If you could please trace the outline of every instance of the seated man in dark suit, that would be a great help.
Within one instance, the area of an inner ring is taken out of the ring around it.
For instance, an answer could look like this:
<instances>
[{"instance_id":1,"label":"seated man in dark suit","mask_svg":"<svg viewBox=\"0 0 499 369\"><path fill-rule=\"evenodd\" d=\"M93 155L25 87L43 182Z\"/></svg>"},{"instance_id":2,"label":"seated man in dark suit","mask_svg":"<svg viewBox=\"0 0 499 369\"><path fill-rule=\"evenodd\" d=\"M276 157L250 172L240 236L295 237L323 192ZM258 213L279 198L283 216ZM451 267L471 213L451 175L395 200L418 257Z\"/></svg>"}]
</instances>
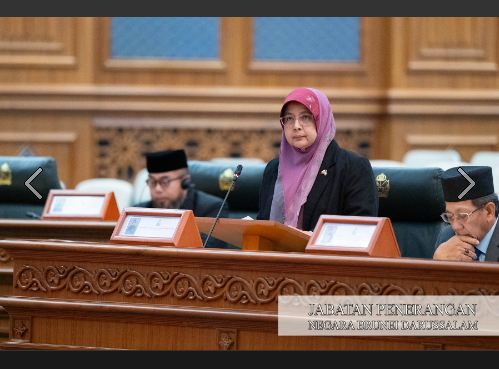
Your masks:
<instances>
[{"instance_id":1,"label":"seated man in dark suit","mask_svg":"<svg viewBox=\"0 0 499 369\"><path fill-rule=\"evenodd\" d=\"M441 180L446 207L446 211L440 216L451 225L442 229L437 239L433 259L442 260L477 261L499 261L499 230L496 226L499 209L498 195L494 192L494 187L491 167L485 166L465 166L452 168L442 173ZM469 190L468 188L472 183L465 177L467 176L476 183ZM459 169L464 170L464 176Z\"/></svg>"},{"instance_id":2,"label":"seated man in dark suit","mask_svg":"<svg viewBox=\"0 0 499 369\"><path fill-rule=\"evenodd\" d=\"M150 190L151 200L134 205L135 207L177 209L192 210L195 217L216 217L224 201L218 197L195 189L191 182L191 177L188 171L187 158L184 150L167 150L165 151L156 152L146 154L147 164L147 168L149 175L147 182ZM227 248L227 243L212 237L211 236L206 246L208 248ZM220 213L220 218L227 218L229 210L226 202ZM206 234L201 233L201 238L204 244L207 237Z\"/></svg>"}]
</instances>

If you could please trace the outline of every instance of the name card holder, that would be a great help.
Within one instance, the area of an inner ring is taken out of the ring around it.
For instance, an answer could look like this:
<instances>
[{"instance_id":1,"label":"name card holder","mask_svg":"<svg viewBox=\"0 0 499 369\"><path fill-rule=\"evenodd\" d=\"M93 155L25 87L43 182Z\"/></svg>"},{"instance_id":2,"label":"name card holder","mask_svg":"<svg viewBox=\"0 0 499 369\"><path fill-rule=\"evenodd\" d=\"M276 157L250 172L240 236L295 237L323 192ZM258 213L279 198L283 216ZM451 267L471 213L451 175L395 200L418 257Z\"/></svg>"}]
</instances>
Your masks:
<instances>
[{"instance_id":1,"label":"name card holder","mask_svg":"<svg viewBox=\"0 0 499 369\"><path fill-rule=\"evenodd\" d=\"M321 215L312 235L306 247L305 252L326 254L349 255L381 257L401 257L400 250L389 218L385 217L335 216L337 215Z\"/></svg>"},{"instance_id":2,"label":"name card holder","mask_svg":"<svg viewBox=\"0 0 499 369\"><path fill-rule=\"evenodd\" d=\"M90 220L117 221L120 215L115 197L114 192L110 191L102 192L86 192L74 190L57 190L53 189L49 191L42 215L42 219L59 220Z\"/></svg>"},{"instance_id":3,"label":"name card holder","mask_svg":"<svg viewBox=\"0 0 499 369\"><path fill-rule=\"evenodd\" d=\"M192 210L178 210L154 208L146 208L128 207L123 209L120 217L110 239L111 243L122 243L136 245L170 246L183 247L204 247L201 238Z\"/></svg>"}]
</instances>

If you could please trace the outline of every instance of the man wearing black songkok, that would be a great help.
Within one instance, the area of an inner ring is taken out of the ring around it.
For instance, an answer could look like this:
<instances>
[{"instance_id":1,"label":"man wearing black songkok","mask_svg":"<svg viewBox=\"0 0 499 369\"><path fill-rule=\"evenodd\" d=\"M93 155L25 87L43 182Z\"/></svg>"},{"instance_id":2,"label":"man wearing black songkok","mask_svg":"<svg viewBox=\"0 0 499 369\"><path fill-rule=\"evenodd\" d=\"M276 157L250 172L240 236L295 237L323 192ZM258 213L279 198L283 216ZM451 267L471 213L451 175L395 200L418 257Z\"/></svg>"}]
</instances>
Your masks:
<instances>
[{"instance_id":1,"label":"man wearing black songkok","mask_svg":"<svg viewBox=\"0 0 499 369\"><path fill-rule=\"evenodd\" d=\"M192 183L188 168L187 158L184 150L167 150L146 154L147 168L149 175L147 182L150 192L151 200L136 204L135 207L177 209L192 210L195 217L216 217L223 202L221 198L196 189ZM206 246L208 248L233 248L235 247L211 236ZM226 202L220 213L220 218L228 218L228 205ZM205 233L201 233L201 238L204 245L207 236Z\"/></svg>"},{"instance_id":2,"label":"man wearing black songkok","mask_svg":"<svg viewBox=\"0 0 499 369\"><path fill-rule=\"evenodd\" d=\"M450 224L441 231L437 239L433 258L439 260L482 261L499 261L499 229L496 225L499 211L498 195L494 192L494 187L491 167L485 166L464 166L449 169L442 173L441 180L446 206L446 211L441 215L443 220Z\"/></svg>"}]
</instances>

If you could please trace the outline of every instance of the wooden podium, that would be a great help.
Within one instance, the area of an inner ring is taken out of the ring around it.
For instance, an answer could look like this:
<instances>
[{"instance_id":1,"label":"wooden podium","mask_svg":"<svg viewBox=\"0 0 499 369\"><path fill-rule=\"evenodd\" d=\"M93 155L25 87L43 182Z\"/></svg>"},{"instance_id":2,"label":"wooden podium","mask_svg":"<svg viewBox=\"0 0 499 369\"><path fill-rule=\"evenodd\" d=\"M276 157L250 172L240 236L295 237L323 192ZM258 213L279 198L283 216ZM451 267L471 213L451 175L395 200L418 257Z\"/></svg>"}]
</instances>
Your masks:
<instances>
[{"instance_id":1,"label":"wooden podium","mask_svg":"<svg viewBox=\"0 0 499 369\"><path fill-rule=\"evenodd\" d=\"M310 234L274 221L242 219L219 218L211 235L211 236L222 240L245 250L304 252L310 238ZM196 221L199 231L203 233L209 234L214 222L215 218L203 217L197 217Z\"/></svg>"},{"instance_id":2,"label":"wooden podium","mask_svg":"<svg viewBox=\"0 0 499 369\"><path fill-rule=\"evenodd\" d=\"M279 336L278 331L278 296L283 295L481 295L495 295L499 288L499 263L487 262L473 263L401 258L388 258L302 253L145 246L121 244L26 240L0 240L0 247L12 255L14 264L13 289L9 296L0 297L0 303L9 315L9 341L0 344L0 349L34 350L39 349L70 350L85 349L190 350L403 350L446 349L450 350L481 349L498 350L499 336L416 336L409 332L403 336Z\"/></svg>"},{"instance_id":3,"label":"wooden podium","mask_svg":"<svg viewBox=\"0 0 499 369\"><path fill-rule=\"evenodd\" d=\"M108 243L116 225L116 221L90 220L54 220L50 219L46 220L26 219L0 219L0 239L31 239L80 241ZM0 247L0 297L12 294L13 276L13 260L8 252ZM4 308L0 306L0 342L8 340L9 322L8 315Z\"/></svg>"}]
</instances>

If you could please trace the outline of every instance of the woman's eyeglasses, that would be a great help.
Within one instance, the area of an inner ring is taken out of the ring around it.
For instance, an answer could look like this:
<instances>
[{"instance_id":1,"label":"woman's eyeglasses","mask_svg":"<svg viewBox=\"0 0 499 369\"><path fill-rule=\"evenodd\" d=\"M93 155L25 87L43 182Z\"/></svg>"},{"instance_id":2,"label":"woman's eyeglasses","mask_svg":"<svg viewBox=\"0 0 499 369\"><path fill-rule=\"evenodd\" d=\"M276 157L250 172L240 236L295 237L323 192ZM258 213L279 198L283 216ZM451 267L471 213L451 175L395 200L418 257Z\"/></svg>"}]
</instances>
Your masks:
<instances>
[{"instance_id":1,"label":"woman's eyeglasses","mask_svg":"<svg viewBox=\"0 0 499 369\"><path fill-rule=\"evenodd\" d=\"M283 126L288 127L289 127L294 125L297 119L300 125L305 126L313 124L315 122L312 114L302 114L301 116L295 117L291 115L287 115L280 118L280 121Z\"/></svg>"}]
</instances>

